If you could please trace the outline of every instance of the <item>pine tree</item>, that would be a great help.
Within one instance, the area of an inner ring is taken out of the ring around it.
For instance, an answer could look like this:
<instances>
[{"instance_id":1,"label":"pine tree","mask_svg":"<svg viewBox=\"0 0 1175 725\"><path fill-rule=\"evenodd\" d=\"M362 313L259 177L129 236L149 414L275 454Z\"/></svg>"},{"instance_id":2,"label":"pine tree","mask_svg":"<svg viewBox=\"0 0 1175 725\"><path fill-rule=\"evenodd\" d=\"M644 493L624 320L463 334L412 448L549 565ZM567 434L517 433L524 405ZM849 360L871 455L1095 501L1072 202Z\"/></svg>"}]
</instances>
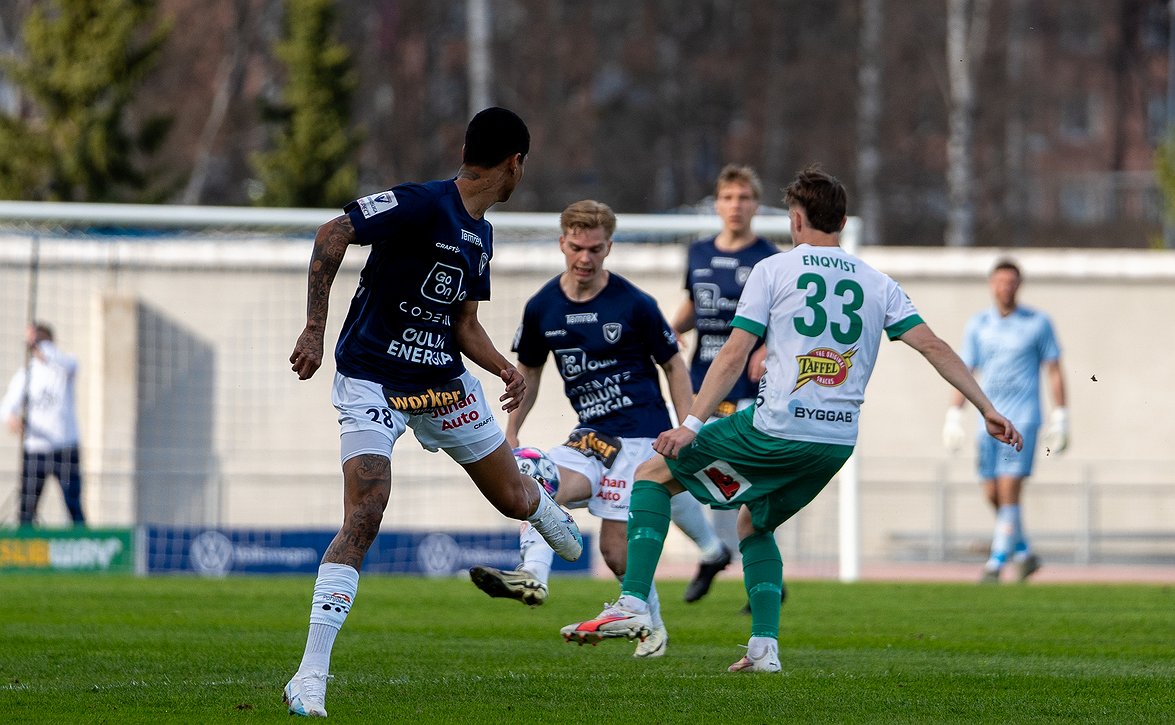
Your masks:
<instances>
[{"instance_id":1,"label":"pine tree","mask_svg":"<svg viewBox=\"0 0 1175 725\"><path fill-rule=\"evenodd\" d=\"M276 47L275 54L287 67L287 78L283 89L284 103L278 107L266 109L266 116L278 123L272 151L255 155L252 160L261 188L255 203L266 206L289 207L338 207L353 199L358 187L358 171L354 156L359 143L359 134L349 129L352 96L357 84L348 49L333 38L336 16L335 0L286 0L286 36Z\"/></svg>"},{"instance_id":2,"label":"pine tree","mask_svg":"<svg viewBox=\"0 0 1175 725\"><path fill-rule=\"evenodd\" d=\"M169 29L165 24L149 25L155 16L156 0L50 0L33 5L22 27L24 55L4 61L4 69L27 101L28 112L19 118L0 116L0 196L12 199L68 201L143 201L152 180L144 168L148 156L160 147L172 120L161 114L136 124L128 110L138 88L156 63Z\"/></svg>"}]
</instances>

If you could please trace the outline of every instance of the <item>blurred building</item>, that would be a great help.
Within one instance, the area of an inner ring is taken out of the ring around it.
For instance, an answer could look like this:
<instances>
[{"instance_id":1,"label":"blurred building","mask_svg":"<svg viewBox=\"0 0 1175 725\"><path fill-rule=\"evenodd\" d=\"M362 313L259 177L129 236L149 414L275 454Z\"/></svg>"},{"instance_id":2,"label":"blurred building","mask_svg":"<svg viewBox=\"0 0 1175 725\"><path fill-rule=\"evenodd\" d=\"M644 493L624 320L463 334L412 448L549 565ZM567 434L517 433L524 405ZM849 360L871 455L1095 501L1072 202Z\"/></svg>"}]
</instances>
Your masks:
<instances>
[{"instance_id":1,"label":"blurred building","mask_svg":"<svg viewBox=\"0 0 1175 725\"><path fill-rule=\"evenodd\" d=\"M598 197L623 212L654 212L696 203L711 192L714 176L726 162L748 163L759 169L770 205L797 169L816 160L856 188L858 81L863 0L711 0L686 5L668 0L489 0L489 101L517 109L531 125L534 142L526 180L508 207L516 211L555 210L578 198ZM990 0L977 83L975 158L979 245L1150 246L1161 233L1161 204L1152 169L1153 152L1167 129L1167 75L1170 35L1167 0ZM271 49L281 34L285 0L159 0L160 14L175 24L167 51L139 101L144 111L175 108L175 127L159 165L179 189L201 168L196 201L209 204L248 204L251 179L250 156L268 142L259 102L280 97L284 70ZM339 3L339 38L349 44L360 80L353 121L367 133L360 157L362 193L402 181L442 177L454 173L471 95L466 3L423 0L351 0ZM947 4L941 0L875 0L882 5L880 160L881 244L941 245L947 214L946 155L949 102L946 44ZM13 0L0 5L0 44L19 53L19 25L33 0ZM0 108L29 110L0 72ZM217 119L218 99L227 99L227 111Z\"/></svg>"}]
</instances>

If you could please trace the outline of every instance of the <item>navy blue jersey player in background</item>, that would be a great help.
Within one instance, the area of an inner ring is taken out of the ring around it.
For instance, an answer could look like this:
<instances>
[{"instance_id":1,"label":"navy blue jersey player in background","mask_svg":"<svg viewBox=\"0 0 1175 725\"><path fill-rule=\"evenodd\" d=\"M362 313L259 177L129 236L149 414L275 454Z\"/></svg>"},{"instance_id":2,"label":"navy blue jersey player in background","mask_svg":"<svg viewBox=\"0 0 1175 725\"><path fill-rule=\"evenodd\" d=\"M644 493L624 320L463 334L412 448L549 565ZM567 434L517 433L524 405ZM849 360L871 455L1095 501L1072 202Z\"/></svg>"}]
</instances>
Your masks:
<instances>
[{"instance_id":1,"label":"navy blue jersey player in background","mask_svg":"<svg viewBox=\"0 0 1175 725\"><path fill-rule=\"evenodd\" d=\"M623 576L626 558L628 505L635 468L654 454L651 442L671 425L657 369L663 370L676 414L682 417L693 400L688 375L674 335L654 299L621 276L603 268L610 251L617 218L608 206L592 199L573 203L561 213L560 248L565 258L565 271L545 284L527 303L513 346L528 387L519 407L510 413L505 436L517 445L521 426L535 403L543 367L551 355L579 421L564 443L545 452L559 468L558 501L570 505L585 503L590 513L601 519L600 550L605 562L616 575ZM514 571L502 571L486 566L473 567L470 573L475 584L490 595L517 599L533 606L546 600L552 551L525 525L521 537L522 564ZM698 503L679 496L683 504L670 512L680 528L706 553L722 553L722 544ZM658 657L665 653L668 641L655 590L650 595L652 628L633 653L637 658Z\"/></svg>"},{"instance_id":2,"label":"navy blue jersey player in background","mask_svg":"<svg viewBox=\"0 0 1175 725\"><path fill-rule=\"evenodd\" d=\"M758 210L762 189L758 174L748 166L729 164L719 172L715 187L715 210L722 223L721 231L713 237L692 243L688 251L684 288L688 294L671 318L673 329L680 336L696 330L690 365L691 384L695 393L699 390L712 362L731 334L731 323L744 286L755 264L779 251L774 244L752 232L752 221ZM724 544L721 555L703 562L683 593L685 602L695 602L707 593L715 576L729 565L738 546L736 528L737 510L710 509L711 519ZM765 371L766 347L761 345L751 355L745 375L741 376L714 412L715 419L725 417L754 403L759 383Z\"/></svg>"},{"instance_id":3,"label":"navy blue jersey player in background","mask_svg":"<svg viewBox=\"0 0 1175 725\"><path fill-rule=\"evenodd\" d=\"M478 319L478 302L489 298L489 261L493 252L493 232L483 214L494 204L508 200L522 177L529 146L529 131L517 114L499 107L480 111L468 124L459 172L455 179L403 185L350 202L342 215L322 225L316 235L308 275L307 322L289 359L300 380L312 377L321 365L330 288L348 246L355 244L371 247L335 350L336 370L331 400L339 413L344 496L344 522L324 555L314 587L307 644L299 668L283 691L291 714L323 717L331 650L356 595L360 567L378 531L391 491L392 448L409 426L424 448L443 451L464 468L483 495L505 516L530 522L564 559L575 560L583 549L578 527L533 478L521 475L479 382L463 367L462 356L500 377L505 386L503 410L515 410L526 392L525 378L497 351Z\"/></svg>"}]
</instances>

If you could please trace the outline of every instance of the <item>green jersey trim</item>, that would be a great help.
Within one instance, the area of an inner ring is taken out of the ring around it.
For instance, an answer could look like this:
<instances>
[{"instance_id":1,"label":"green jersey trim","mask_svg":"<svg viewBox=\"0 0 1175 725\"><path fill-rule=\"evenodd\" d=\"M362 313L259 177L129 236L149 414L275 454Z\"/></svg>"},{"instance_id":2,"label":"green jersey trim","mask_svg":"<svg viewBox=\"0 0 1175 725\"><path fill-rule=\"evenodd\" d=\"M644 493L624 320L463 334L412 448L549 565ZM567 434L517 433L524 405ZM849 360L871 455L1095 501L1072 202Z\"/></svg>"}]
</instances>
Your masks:
<instances>
[{"instance_id":1,"label":"green jersey trim","mask_svg":"<svg viewBox=\"0 0 1175 725\"><path fill-rule=\"evenodd\" d=\"M737 327L753 334L758 337L762 338L765 334L767 326L740 316L736 315L731 323L731 327Z\"/></svg>"},{"instance_id":2,"label":"green jersey trim","mask_svg":"<svg viewBox=\"0 0 1175 725\"><path fill-rule=\"evenodd\" d=\"M892 341L897 339L914 327L925 322L918 314L914 314L886 328L887 337Z\"/></svg>"}]
</instances>

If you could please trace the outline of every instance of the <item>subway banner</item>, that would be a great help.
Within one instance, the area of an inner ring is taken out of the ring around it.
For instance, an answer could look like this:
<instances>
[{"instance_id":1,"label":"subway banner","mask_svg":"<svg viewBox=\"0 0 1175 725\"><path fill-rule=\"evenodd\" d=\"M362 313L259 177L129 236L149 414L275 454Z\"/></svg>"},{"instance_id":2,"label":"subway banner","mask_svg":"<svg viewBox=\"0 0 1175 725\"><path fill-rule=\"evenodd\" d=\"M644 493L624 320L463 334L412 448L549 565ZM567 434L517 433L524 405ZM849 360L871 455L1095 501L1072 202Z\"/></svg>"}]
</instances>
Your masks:
<instances>
[{"instance_id":1,"label":"subway banner","mask_svg":"<svg viewBox=\"0 0 1175 725\"><path fill-rule=\"evenodd\" d=\"M133 531L129 529L97 529L81 528L46 529L23 526L16 528L0 529L0 571L81 571L132 572L134 565Z\"/></svg>"},{"instance_id":2,"label":"subway banner","mask_svg":"<svg viewBox=\"0 0 1175 725\"><path fill-rule=\"evenodd\" d=\"M335 535L333 530L286 530L148 526L145 530L146 573L187 572L211 576L233 574L316 573L322 557ZM509 570L519 563L519 539L516 531L458 532L381 531L363 563L363 573L389 573L440 576L451 575L480 564ZM565 562L555 555L553 571L586 574L591 572L590 556L582 556L578 562ZM589 537L585 535L585 551L591 551Z\"/></svg>"}]
</instances>

